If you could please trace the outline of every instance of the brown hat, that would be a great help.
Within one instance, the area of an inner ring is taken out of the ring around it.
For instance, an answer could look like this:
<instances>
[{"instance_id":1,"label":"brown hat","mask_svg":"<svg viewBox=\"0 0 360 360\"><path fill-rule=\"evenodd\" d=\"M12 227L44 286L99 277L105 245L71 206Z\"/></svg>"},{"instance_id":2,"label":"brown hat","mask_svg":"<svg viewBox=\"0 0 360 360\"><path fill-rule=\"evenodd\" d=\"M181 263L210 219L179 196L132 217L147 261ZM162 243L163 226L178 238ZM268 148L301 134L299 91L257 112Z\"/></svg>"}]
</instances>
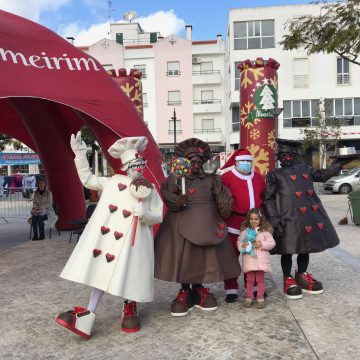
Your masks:
<instances>
[{"instance_id":1,"label":"brown hat","mask_svg":"<svg viewBox=\"0 0 360 360\"><path fill-rule=\"evenodd\" d=\"M175 152L177 156L182 157L188 158L195 155L201 158L201 159L204 163L209 160L210 156L210 149L209 145L205 142L199 139L195 138L190 138L183 141L176 145Z\"/></svg>"}]
</instances>

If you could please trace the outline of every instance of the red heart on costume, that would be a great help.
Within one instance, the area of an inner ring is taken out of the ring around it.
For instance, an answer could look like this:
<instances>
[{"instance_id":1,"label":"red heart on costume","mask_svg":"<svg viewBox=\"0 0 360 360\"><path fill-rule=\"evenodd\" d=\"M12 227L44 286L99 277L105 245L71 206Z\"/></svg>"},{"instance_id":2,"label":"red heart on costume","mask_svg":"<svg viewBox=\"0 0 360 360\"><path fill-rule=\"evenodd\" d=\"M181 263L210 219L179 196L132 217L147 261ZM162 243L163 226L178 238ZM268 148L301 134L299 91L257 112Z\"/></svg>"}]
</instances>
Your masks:
<instances>
[{"instance_id":1,"label":"red heart on costume","mask_svg":"<svg viewBox=\"0 0 360 360\"><path fill-rule=\"evenodd\" d=\"M224 223L218 223L219 228L222 230L224 229L226 224Z\"/></svg>"},{"instance_id":2,"label":"red heart on costume","mask_svg":"<svg viewBox=\"0 0 360 360\"><path fill-rule=\"evenodd\" d=\"M311 206L313 211L316 212L318 211L318 205L313 205Z\"/></svg>"},{"instance_id":3,"label":"red heart on costume","mask_svg":"<svg viewBox=\"0 0 360 360\"><path fill-rule=\"evenodd\" d=\"M114 235L115 239L117 240L123 237L123 233L116 231L115 230Z\"/></svg>"},{"instance_id":4,"label":"red heart on costume","mask_svg":"<svg viewBox=\"0 0 360 360\"><path fill-rule=\"evenodd\" d=\"M129 217L131 215L131 211L126 210L125 208L122 212L122 213L124 217L125 218Z\"/></svg>"},{"instance_id":5,"label":"red heart on costume","mask_svg":"<svg viewBox=\"0 0 360 360\"><path fill-rule=\"evenodd\" d=\"M109 253L106 254L106 259L108 263L114 260L115 259L115 255L112 255Z\"/></svg>"},{"instance_id":6,"label":"red heart on costume","mask_svg":"<svg viewBox=\"0 0 360 360\"><path fill-rule=\"evenodd\" d=\"M301 198L302 194L302 192L301 191L298 191L296 192L295 193L298 198Z\"/></svg>"},{"instance_id":7,"label":"red heart on costume","mask_svg":"<svg viewBox=\"0 0 360 360\"><path fill-rule=\"evenodd\" d=\"M188 188L187 191L189 194L189 195L193 195L196 191L196 189L194 188Z\"/></svg>"},{"instance_id":8,"label":"red heart on costume","mask_svg":"<svg viewBox=\"0 0 360 360\"><path fill-rule=\"evenodd\" d=\"M308 234L309 233L312 231L312 226L305 226L305 230Z\"/></svg>"},{"instance_id":9,"label":"red heart on costume","mask_svg":"<svg viewBox=\"0 0 360 360\"><path fill-rule=\"evenodd\" d=\"M223 238L224 234L224 231L222 230L218 230L217 229L216 234L218 238Z\"/></svg>"},{"instance_id":10,"label":"red heart on costume","mask_svg":"<svg viewBox=\"0 0 360 360\"><path fill-rule=\"evenodd\" d=\"M314 192L315 191L311 189L306 191L309 196L312 196Z\"/></svg>"},{"instance_id":11,"label":"red heart on costume","mask_svg":"<svg viewBox=\"0 0 360 360\"><path fill-rule=\"evenodd\" d=\"M101 232L103 235L108 233L110 230L111 229L105 226L102 226L101 228Z\"/></svg>"},{"instance_id":12,"label":"red heart on costume","mask_svg":"<svg viewBox=\"0 0 360 360\"><path fill-rule=\"evenodd\" d=\"M94 258L100 255L102 252L100 249L95 249L94 248L93 253Z\"/></svg>"},{"instance_id":13,"label":"red heart on costume","mask_svg":"<svg viewBox=\"0 0 360 360\"><path fill-rule=\"evenodd\" d=\"M118 187L120 191L122 191L127 188L127 185L126 185L122 183L118 183Z\"/></svg>"},{"instance_id":14,"label":"red heart on costume","mask_svg":"<svg viewBox=\"0 0 360 360\"><path fill-rule=\"evenodd\" d=\"M307 180L309 177L309 175L307 174L302 174L302 177Z\"/></svg>"},{"instance_id":15,"label":"red heart on costume","mask_svg":"<svg viewBox=\"0 0 360 360\"><path fill-rule=\"evenodd\" d=\"M307 207L300 207L299 209L302 214L305 214L307 210Z\"/></svg>"},{"instance_id":16,"label":"red heart on costume","mask_svg":"<svg viewBox=\"0 0 360 360\"><path fill-rule=\"evenodd\" d=\"M116 212L114 211L118 210L118 207L115 205L111 204L108 206L111 213Z\"/></svg>"},{"instance_id":17,"label":"red heart on costume","mask_svg":"<svg viewBox=\"0 0 360 360\"><path fill-rule=\"evenodd\" d=\"M296 181L296 177L297 179L296 175L290 175L290 179L293 181Z\"/></svg>"},{"instance_id":18,"label":"red heart on costume","mask_svg":"<svg viewBox=\"0 0 360 360\"><path fill-rule=\"evenodd\" d=\"M319 230L322 230L324 228L324 224L322 223L317 223L317 226Z\"/></svg>"}]
</instances>

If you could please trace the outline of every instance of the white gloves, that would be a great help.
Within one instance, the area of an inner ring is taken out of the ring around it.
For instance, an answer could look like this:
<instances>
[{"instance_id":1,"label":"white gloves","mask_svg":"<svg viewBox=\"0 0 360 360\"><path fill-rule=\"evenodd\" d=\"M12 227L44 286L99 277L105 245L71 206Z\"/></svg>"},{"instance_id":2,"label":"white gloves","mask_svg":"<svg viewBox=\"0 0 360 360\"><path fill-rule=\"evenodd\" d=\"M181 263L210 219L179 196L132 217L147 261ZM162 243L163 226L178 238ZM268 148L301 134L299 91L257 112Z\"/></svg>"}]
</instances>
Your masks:
<instances>
[{"instance_id":1,"label":"white gloves","mask_svg":"<svg viewBox=\"0 0 360 360\"><path fill-rule=\"evenodd\" d=\"M140 202L134 207L133 211L133 215L138 217L140 221L143 218L146 212L146 210L142 202Z\"/></svg>"},{"instance_id":2,"label":"white gloves","mask_svg":"<svg viewBox=\"0 0 360 360\"><path fill-rule=\"evenodd\" d=\"M71 139L70 144L73 151L76 157L79 158L86 157L87 150L87 146L83 140L82 142L81 136L81 132L79 131L76 136L76 138L74 134L71 135Z\"/></svg>"}]
</instances>

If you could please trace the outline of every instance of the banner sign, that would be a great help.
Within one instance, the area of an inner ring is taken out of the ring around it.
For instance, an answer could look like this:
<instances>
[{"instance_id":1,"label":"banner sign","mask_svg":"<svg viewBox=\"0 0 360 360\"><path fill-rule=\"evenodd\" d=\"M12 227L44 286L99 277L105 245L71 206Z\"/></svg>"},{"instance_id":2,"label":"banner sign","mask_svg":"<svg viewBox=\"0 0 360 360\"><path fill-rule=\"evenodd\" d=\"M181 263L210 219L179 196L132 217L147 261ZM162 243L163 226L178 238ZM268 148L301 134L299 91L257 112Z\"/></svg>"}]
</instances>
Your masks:
<instances>
[{"instance_id":1,"label":"banner sign","mask_svg":"<svg viewBox=\"0 0 360 360\"><path fill-rule=\"evenodd\" d=\"M36 164L40 164L40 159L37 153L6 153L0 152L0 165L23 165Z\"/></svg>"}]
</instances>

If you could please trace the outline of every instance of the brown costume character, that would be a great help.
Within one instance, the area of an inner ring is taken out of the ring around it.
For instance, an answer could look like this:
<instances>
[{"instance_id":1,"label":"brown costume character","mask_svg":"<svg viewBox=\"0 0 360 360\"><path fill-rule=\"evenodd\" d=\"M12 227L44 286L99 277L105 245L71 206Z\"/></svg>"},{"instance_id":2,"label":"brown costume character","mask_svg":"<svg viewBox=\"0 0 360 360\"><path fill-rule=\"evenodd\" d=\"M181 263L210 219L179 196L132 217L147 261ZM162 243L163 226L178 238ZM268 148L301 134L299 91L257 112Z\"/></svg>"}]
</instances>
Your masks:
<instances>
[{"instance_id":1,"label":"brown costume character","mask_svg":"<svg viewBox=\"0 0 360 360\"><path fill-rule=\"evenodd\" d=\"M210 149L207 143L195 138L191 138L179 143L175 150L177 156L187 158L191 163L191 174L186 177L186 195L182 195L181 186L181 181L172 174L167 178L161 189L163 199L168 209L167 213L155 239L155 277L162 280L181 283L182 287L171 306L171 315L176 316L184 316L195 306L203 310L217 310L217 302L214 296L202 284L220 281L238 276L241 270L238 260L229 241L224 241L227 237L227 228L224 219L231 215L232 203L232 197L228 189L223 185L219 176L214 174L206 174L201 167L210 157Z\"/></svg>"}]
</instances>

